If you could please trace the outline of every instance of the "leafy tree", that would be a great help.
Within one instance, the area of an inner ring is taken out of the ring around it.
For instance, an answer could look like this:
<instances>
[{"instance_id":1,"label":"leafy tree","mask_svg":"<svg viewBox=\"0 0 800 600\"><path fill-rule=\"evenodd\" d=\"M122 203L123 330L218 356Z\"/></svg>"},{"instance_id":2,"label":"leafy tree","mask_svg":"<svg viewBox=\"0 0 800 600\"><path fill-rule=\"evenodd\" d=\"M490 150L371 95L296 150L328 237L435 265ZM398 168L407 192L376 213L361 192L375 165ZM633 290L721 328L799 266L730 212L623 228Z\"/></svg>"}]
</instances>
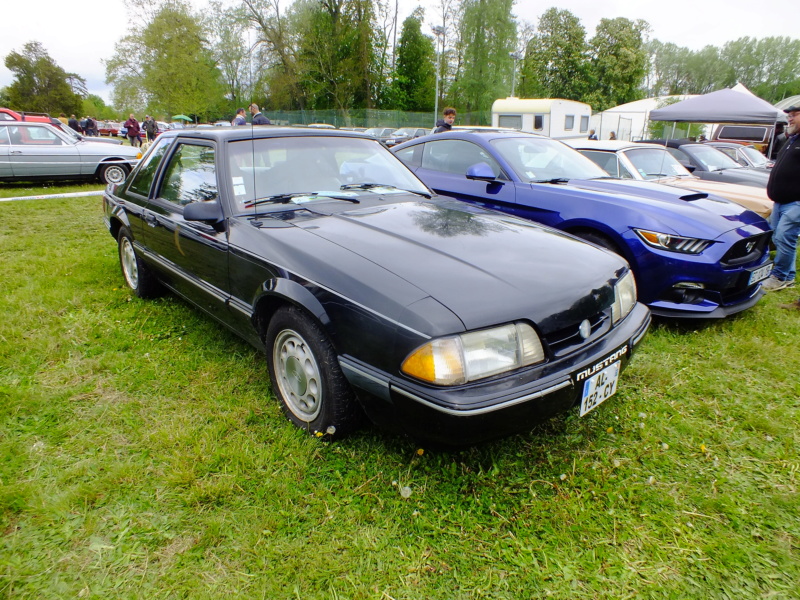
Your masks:
<instances>
[{"instance_id":1,"label":"leafy tree","mask_svg":"<svg viewBox=\"0 0 800 600\"><path fill-rule=\"evenodd\" d=\"M404 21L401 35L397 50L397 59L392 88L392 96L394 100L394 107L401 110L421 112L434 110L435 82L435 54L433 40L428 36L423 35L421 29L422 22L420 13L415 13Z\"/></svg>"},{"instance_id":2,"label":"leafy tree","mask_svg":"<svg viewBox=\"0 0 800 600\"><path fill-rule=\"evenodd\" d=\"M450 96L452 104L460 106L466 111L488 111L495 99L509 95L510 91L513 64L510 55L516 48L516 24L511 13L513 0L462 0L461 7L462 16L459 28L459 40L456 47L457 53L463 57L462 62L458 69Z\"/></svg>"},{"instance_id":3,"label":"leafy tree","mask_svg":"<svg viewBox=\"0 0 800 600\"><path fill-rule=\"evenodd\" d=\"M635 22L620 17L613 19L601 19L596 29L595 36L590 40L592 75L595 82L594 89L587 99L594 109L601 110L638 99L643 97L642 83L647 70L647 55L644 44L643 35L649 30L649 26L645 21L639 20Z\"/></svg>"},{"instance_id":4,"label":"leafy tree","mask_svg":"<svg viewBox=\"0 0 800 600\"><path fill-rule=\"evenodd\" d=\"M249 103L252 85L250 49L246 43L246 32L248 25L248 13L243 5L226 9L219 0L211 0L206 13L205 26L210 35L212 42L211 47L213 58L221 74L227 100L227 112L233 114L236 107Z\"/></svg>"},{"instance_id":5,"label":"leafy tree","mask_svg":"<svg viewBox=\"0 0 800 600\"><path fill-rule=\"evenodd\" d=\"M551 8L541 16L537 31L527 45L521 74L520 91L521 95L527 97L554 97L575 100L579 100L590 90L590 80L588 48L584 28L577 17L569 11Z\"/></svg>"},{"instance_id":6,"label":"leafy tree","mask_svg":"<svg viewBox=\"0 0 800 600\"><path fill-rule=\"evenodd\" d=\"M25 44L21 53L13 51L5 57L5 65L14 75L14 81L6 88L7 104L13 107L32 112L44 112L58 114L62 112L69 114L79 112L81 107L81 97L72 90L67 80L68 75L49 55L40 42L33 41Z\"/></svg>"},{"instance_id":7,"label":"leafy tree","mask_svg":"<svg viewBox=\"0 0 800 600\"><path fill-rule=\"evenodd\" d=\"M83 99L80 114L85 115L89 115L101 119L112 119L116 117L116 112L113 107L107 106L101 97L90 93L86 98Z\"/></svg>"},{"instance_id":8,"label":"leafy tree","mask_svg":"<svg viewBox=\"0 0 800 600\"><path fill-rule=\"evenodd\" d=\"M375 57L373 51L373 9L371 0L319 0L309 5L299 32L298 49L298 68L299 82L304 90L310 108L325 109L371 108L373 104L373 90L375 82Z\"/></svg>"},{"instance_id":9,"label":"leafy tree","mask_svg":"<svg viewBox=\"0 0 800 600\"><path fill-rule=\"evenodd\" d=\"M145 105L150 112L159 112L169 115L177 113L200 114L207 115L218 105L218 101L223 92L220 73L216 68L211 50L200 20L192 14L188 6L179 0L173 0L159 8L150 22L146 23L141 33L123 38L117 45L114 57L106 63L107 81L115 84L115 101L136 106L140 111ZM138 64L131 62L129 57L136 57Z\"/></svg>"}]
</instances>

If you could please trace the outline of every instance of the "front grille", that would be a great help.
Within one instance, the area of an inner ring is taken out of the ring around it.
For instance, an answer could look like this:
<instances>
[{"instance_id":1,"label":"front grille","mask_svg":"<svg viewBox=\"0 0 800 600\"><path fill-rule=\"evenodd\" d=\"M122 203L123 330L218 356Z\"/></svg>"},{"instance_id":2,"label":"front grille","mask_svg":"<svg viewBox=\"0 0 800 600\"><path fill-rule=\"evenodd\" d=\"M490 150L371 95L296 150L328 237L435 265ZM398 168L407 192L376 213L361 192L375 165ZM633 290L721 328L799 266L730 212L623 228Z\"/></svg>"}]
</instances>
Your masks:
<instances>
[{"instance_id":1,"label":"front grille","mask_svg":"<svg viewBox=\"0 0 800 600\"><path fill-rule=\"evenodd\" d=\"M721 259L721 263L723 267L733 267L752 262L758 261L768 249L768 245L773 232L764 232L738 241L729 249Z\"/></svg>"},{"instance_id":2,"label":"front grille","mask_svg":"<svg viewBox=\"0 0 800 600\"><path fill-rule=\"evenodd\" d=\"M584 339L579 332L580 322L572 324L569 326L549 333L544 336L544 340L552 356L557 358L574 351L584 345L589 343L594 339L607 331L610 327L610 312L600 312L588 318L591 326L591 333L587 339Z\"/></svg>"}]
</instances>

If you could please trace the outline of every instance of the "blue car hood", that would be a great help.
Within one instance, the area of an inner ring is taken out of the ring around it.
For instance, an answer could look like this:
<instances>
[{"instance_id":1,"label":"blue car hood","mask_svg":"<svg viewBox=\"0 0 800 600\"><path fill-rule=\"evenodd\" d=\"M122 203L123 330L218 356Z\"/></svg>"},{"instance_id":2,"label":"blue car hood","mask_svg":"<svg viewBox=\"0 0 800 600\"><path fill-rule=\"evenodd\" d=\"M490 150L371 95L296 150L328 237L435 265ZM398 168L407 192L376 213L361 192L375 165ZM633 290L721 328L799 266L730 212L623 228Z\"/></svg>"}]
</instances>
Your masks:
<instances>
[{"instance_id":1,"label":"blue car hood","mask_svg":"<svg viewBox=\"0 0 800 600\"><path fill-rule=\"evenodd\" d=\"M577 189L612 194L616 203L621 203L645 216L642 212L642 207L650 207L654 212L650 214L662 224L670 226L677 234L695 236L712 239L734 229L746 228L752 233L766 231L769 227L766 221L759 215L721 197L656 183L631 180L609 179L594 179L590 180L570 179L569 186Z\"/></svg>"},{"instance_id":2,"label":"blue car hood","mask_svg":"<svg viewBox=\"0 0 800 600\"><path fill-rule=\"evenodd\" d=\"M570 236L536 224L441 198L430 202L402 202L360 207L312 218L298 225L314 238L298 238L293 244L304 252L326 257L327 264L348 264L346 277L354 279L369 276L370 283L389 295L391 304L400 300L406 307L428 296L446 307L460 319L467 330L520 319L529 319L545 329L563 326L564 319L584 318L607 307L613 294L612 283L625 267L624 260L613 254L581 242Z\"/></svg>"}]
</instances>

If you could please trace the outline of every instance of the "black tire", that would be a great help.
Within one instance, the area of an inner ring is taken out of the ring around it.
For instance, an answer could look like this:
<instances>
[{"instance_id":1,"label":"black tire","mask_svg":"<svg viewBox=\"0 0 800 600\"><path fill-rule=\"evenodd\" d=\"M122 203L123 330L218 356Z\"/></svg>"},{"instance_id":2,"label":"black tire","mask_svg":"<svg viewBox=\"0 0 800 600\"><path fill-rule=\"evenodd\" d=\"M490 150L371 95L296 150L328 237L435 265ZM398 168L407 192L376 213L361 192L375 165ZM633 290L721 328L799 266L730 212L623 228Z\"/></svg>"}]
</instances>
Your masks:
<instances>
[{"instance_id":1,"label":"black tire","mask_svg":"<svg viewBox=\"0 0 800 600\"><path fill-rule=\"evenodd\" d=\"M118 184L123 182L129 173L129 169L126 165L115 163L111 163L109 164L101 165L98 174L101 181L105 184Z\"/></svg>"},{"instance_id":2,"label":"black tire","mask_svg":"<svg viewBox=\"0 0 800 600\"><path fill-rule=\"evenodd\" d=\"M351 387L343 375L332 345L318 324L300 309L293 306L285 306L276 311L269 324L265 337L268 369L273 391L280 401L287 418L298 427L316 435L322 434L326 437L340 437L357 429L361 422L362 413Z\"/></svg>"},{"instance_id":3,"label":"black tire","mask_svg":"<svg viewBox=\"0 0 800 600\"><path fill-rule=\"evenodd\" d=\"M133 239L129 229L123 226L119 230L117 238L118 242L118 251L121 269L126 283L137 297L145 299L159 296L163 291L159 283L150 270L136 254L133 244Z\"/></svg>"}]
</instances>

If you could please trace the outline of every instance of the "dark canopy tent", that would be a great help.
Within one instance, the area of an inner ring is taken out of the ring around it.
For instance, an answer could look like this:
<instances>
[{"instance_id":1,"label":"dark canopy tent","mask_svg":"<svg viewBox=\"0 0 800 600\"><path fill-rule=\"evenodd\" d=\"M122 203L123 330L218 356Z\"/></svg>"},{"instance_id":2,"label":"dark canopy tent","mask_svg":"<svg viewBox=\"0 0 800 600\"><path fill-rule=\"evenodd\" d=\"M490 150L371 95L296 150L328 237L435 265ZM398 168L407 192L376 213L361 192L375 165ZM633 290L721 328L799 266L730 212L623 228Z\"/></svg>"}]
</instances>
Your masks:
<instances>
[{"instance_id":1,"label":"dark canopy tent","mask_svg":"<svg viewBox=\"0 0 800 600\"><path fill-rule=\"evenodd\" d=\"M649 119L653 121L665 121L699 123L773 124L787 121L785 113L762 99L748 92L742 92L732 89L724 89L685 100L676 103L650 112Z\"/></svg>"}]
</instances>

